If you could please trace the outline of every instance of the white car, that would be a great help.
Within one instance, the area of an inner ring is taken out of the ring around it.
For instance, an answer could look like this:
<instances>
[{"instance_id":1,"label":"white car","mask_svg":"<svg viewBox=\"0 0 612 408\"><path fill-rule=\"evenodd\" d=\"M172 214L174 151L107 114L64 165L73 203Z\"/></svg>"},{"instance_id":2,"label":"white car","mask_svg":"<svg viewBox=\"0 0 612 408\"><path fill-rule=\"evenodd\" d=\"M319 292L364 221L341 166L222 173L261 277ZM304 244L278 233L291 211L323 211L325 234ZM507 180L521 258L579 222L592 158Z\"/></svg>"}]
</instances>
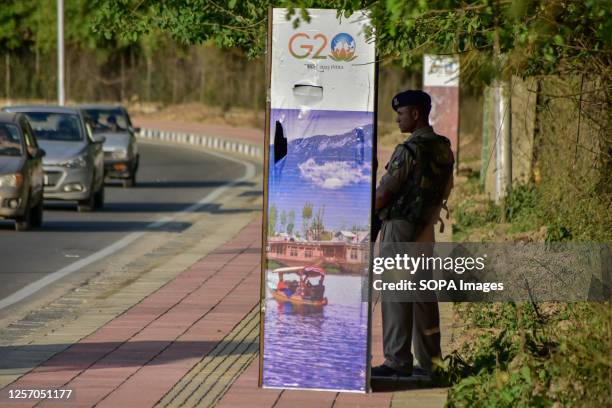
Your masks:
<instances>
[{"instance_id":1,"label":"white car","mask_svg":"<svg viewBox=\"0 0 612 408\"><path fill-rule=\"evenodd\" d=\"M82 211L91 211L104 206L104 165L102 148L105 138L100 135L94 135L86 125L80 110L73 108L54 106L17 106L4 108L5 111L23 113L27 117L39 146L43 148L46 153L43 159L44 179L44 200L60 200L77 201L77 210Z\"/></svg>"},{"instance_id":2,"label":"white car","mask_svg":"<svg viewBox=\"0 0 612 408\"><path fill-rule=\"evenodd\" d=\"M84 116L91 126L95 135L101 135L105 137L105 142L103 146L106 177L121 180L124 187L133 187L136 182L136 176L139 165L139 156L136 135L140 130L133 127L130 118L126 109L120 106L98 105L84 105L79 107Z\"/></svg>"}]
</instances>

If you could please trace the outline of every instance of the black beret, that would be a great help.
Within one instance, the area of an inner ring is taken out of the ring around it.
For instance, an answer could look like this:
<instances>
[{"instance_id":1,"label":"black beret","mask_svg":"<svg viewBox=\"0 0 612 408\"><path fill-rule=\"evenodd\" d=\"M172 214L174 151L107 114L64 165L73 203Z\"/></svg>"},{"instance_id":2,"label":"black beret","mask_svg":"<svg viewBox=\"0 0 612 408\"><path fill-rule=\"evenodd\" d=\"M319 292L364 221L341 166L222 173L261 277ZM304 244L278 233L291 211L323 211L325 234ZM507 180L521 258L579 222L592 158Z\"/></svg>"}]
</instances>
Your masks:
<instances>
[{"instance_id":1,"label":"black beret","mask_svg":"<svg viewBox=\"0 0 612 408\"><path fill-rule=\"evenodd\" d=\"M392 107L396 112L398 108L405 106L419 106L424 108L427 113L431 108L431 97L427 93L420 90L408 90L398 93L392 100Z\"/></svg>"}]
</instances>

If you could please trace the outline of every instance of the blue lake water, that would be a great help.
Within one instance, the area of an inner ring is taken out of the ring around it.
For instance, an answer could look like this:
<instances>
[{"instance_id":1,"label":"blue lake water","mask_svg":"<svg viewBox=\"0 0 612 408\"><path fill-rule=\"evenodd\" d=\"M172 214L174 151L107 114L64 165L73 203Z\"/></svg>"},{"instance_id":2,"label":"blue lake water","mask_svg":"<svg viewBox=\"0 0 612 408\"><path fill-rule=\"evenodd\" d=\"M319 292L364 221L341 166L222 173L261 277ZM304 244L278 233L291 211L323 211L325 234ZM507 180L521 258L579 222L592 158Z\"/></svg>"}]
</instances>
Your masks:
<instances>
[{"instance_id":1,"label":"blue lake water","mask_svg":"<svg viewBox=\"0 0 612 408\"><path fill-rule=\"evenodd\" d=\"M325 279L325 295L328 299L328 305L321 308L310 308L298 307L289 303L280 303L267 294L264 333L264 359L263 382L264 386L290 388L316 388L320 389L365 391L366 387L367 332L368 304L361 301L361 276L327 275Z\"/></svg>"}]
</instances>

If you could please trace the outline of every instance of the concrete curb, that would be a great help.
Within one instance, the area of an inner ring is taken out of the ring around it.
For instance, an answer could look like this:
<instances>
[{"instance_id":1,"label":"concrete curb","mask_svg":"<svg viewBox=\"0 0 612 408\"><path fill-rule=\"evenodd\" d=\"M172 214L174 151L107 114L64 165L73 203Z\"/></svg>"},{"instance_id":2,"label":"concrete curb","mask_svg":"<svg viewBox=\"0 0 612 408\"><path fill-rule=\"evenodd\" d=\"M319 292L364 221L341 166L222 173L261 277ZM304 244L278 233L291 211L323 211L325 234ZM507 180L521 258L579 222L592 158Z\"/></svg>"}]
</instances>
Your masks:
<instances>
[{"instance_id":1,"label":"concrete curb","mask_svg":"<svg viewBox=\"0 0 612 408\"><path fill-rule=\"evenodd\" d=\"M207 148L212 150L228 152L240 154L252 157L263 158L263 151L262 147L250 143L228 139L210 135L189 133L157 130L141 128L137 138L151 140L156 140L181 144L193 145Z\"/></svg>"}]
</instances>

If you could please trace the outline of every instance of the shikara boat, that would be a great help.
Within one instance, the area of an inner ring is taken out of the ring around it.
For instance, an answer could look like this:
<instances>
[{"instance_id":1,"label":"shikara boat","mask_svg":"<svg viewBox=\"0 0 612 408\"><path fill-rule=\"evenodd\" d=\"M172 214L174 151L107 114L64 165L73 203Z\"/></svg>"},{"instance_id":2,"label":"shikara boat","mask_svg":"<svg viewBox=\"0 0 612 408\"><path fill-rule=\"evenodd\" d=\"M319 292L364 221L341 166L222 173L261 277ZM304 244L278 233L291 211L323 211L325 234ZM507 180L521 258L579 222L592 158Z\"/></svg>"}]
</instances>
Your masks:
<instances>
[{"instance_id":1,"label":"shikara boat","mask_svg":"<svg viewBox=\"0 0 612 408\"><path fill-rule=\"evenodd\" d=\"M316 266L296 266L294 267L283 267L272 270L272 273L278 274L278 283L275 285L268 285L272 295L278 302L288 302L298 305L305 305L321 307L327 305L328 301L324 296L325 288L324 284L325 270Z\"/></svg>"}]
</instances>

